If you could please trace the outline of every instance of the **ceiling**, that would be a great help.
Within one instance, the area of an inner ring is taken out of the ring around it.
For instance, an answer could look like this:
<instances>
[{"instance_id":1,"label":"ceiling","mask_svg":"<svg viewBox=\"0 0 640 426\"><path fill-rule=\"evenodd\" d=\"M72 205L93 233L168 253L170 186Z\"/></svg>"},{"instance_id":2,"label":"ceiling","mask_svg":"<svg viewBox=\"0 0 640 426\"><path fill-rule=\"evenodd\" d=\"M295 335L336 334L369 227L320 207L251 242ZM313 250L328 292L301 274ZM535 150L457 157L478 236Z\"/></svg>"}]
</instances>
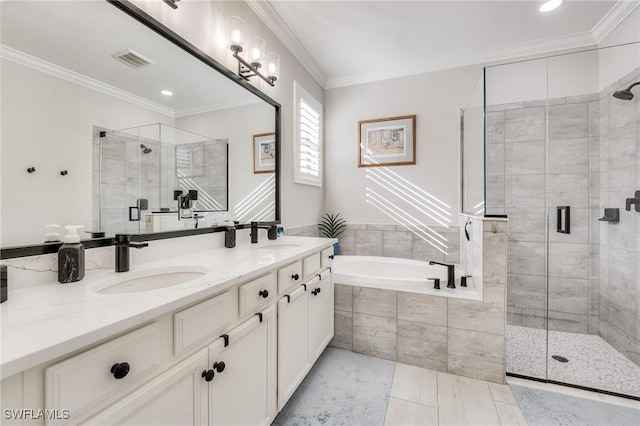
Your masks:
<instances>
[{"instance_id":1,"label":"ceiling","mask_svg":"<svg viewBox=\"0 0 640 426\"><path fill-rule=\"evenodd\" d=\"M105 1L18 1L1 3L1 38L0 53L3 57L22 64L138 104L170 116L178 116L260 102L259 98L111 5ZM152 60L154 64L135 69L114 59L111 53L131 49ZM163 88L173 92L173 96L167 97L159 93Z\"/></svg>"},{"instance_id":2,"label":"ceiling","mask_svg":"<svg viewBox=\"0 0 640 426\"><path fill-rule=\"evenodd\" d=\"M538 12L543 1L316 1L248 0L249 4L286 46L325 88L338 87L472 64L504 60L536 54L595 45L638 5L638 1L597 1L567 0L556 10L546 13Z\"/></svg>"}]
</instances>

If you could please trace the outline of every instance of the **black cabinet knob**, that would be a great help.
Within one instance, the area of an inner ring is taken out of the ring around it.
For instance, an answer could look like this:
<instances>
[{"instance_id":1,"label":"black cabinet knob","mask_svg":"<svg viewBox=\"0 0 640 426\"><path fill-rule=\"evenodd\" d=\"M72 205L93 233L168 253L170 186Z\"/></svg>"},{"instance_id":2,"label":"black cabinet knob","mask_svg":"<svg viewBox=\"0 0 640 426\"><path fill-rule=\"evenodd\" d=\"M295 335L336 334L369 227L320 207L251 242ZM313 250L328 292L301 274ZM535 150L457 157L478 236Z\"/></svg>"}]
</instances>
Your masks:
<instances>
[{"instance_id":1,"label":"black cabinet knob","mask_svg":"<svg viewBox=\"0 0 640 426\"><path fill-rule=\"evenodd\" d=\"M311 293L314 295L314 296L320 293L321 291L321 289L319 288L314 289Z\"/></svg>"},{"instance_id":2,"label":"black cabinet knob","mask_svg":"<svg viewBox=\"0 0 640 426\"><path fill-rule=\"evenodd\" d=\"M334 255L329 255L328 258L333 260L334 259Z\"/></svg>"},{"instance_id":3,"label":"black cabinet knob","mask_svg":"<svg viewBox=\"0 0 640 426\"><path fill-rule=\"evenodd\" d=\"M206 382L209 382L213 380L215 374L214 370L204 370L202 373L202 377L204 378Z\"/></svg>"},{"instance_id":4,"label":"black cabinet knob","mask_svg":"<svg viewBox=\"0 0 640 426\"><path fill-rule=\"evenodd\" d=\"M297 273L292 275L292 279L297 281L299 279L299 275Z\"/></svg>"},{"instance_id":5,"label":"black cabinet knob","mask_svg":"<svg viewBox=\"0 0 640 426\"><path fill-rule=\"evenodd\" d=\"M215 362L212 367L215 370L219 373L222 373L224 370L226 366L224 362L222 361L218 362Z\"/></svg>"},{"instance_id":6,"label":"black cabinet knob","mask_svg":"<svg viewBox=\"0 0 640 426\"><path fill-rule=\"evenodd\" d=\"M113 375L115 379L120 379L124 378L128 374L130 370L130 366L128 363L124 362L122 363L118 363L114 364L111 368L111 372Z\"/></svg>"},{"instance_id":7,"label":"black cabinet knob","mask_svg":"<svg viewBox=\"0 0 640 426\"><path fill-rule=\"evenodd\" d=\"M268 289L267 291L266 289L264 290L259 291L259 295L263 297L263 298L267 298L269 295Z\"/></svg>"}]
</instances>

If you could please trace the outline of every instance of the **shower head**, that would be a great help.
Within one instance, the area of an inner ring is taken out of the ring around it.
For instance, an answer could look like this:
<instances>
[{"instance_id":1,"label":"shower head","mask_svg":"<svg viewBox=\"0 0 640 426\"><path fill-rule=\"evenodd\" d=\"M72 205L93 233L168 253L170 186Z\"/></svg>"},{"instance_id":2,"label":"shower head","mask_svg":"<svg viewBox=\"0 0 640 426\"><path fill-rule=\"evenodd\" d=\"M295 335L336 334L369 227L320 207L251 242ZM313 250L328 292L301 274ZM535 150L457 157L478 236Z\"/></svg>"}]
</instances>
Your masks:
<instances>
[{"instance_id":1,"label":"shower head","mask_svg":"<svg viewBox=\"0 0 640 426\"><path fill-rule=\"evenodd\" d=\"M626 89L624 90L616 91L613 95L615 98L623 100L632 100L634 97L634 95L631 91L632 88L637 85L640 85L640 81L632 84Z\"/></svg>"},{"instance_id":2,"label":"shower head","mask_svg":"<svg viewBox=\"0 0 640 426\"><path fill-rule=\"evenodd\" d=\"M148 154L148 153L152 152L152 149L147 147L143 144L140 144L140 148L142 149L144 154Z\"/></svg>"}]
</instances>

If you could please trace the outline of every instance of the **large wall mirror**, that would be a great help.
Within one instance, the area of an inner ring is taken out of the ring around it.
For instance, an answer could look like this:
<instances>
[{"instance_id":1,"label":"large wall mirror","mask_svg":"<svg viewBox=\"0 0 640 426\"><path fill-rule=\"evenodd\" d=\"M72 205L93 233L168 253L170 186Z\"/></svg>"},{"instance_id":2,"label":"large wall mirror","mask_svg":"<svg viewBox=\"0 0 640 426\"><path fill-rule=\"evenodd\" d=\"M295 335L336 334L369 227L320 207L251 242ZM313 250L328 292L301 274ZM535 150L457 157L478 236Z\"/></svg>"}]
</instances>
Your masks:
<instances>
[{"instance_id":1,"label":"large wall mirror","mask_svg":"<svg viewBox=\"0 0 640 426\"><path fill-rule=\"evenodd\" d=\"M108 236L117 233L146 233L214 226L225 218L244 222L277 220L277 182L270 134L277 141L279 104L229 77L229 73L204 62L107 1L78 2L74 1L39 2L5 1L0 3L2 56L1 91L2 102L1 153L1 247L43 244L46 224L83 225L86 231L104 231ZM258 170L254 163L256 158L263 162ZM181 206L192 210L181 215Z\"/></svg>"}]
</instances>

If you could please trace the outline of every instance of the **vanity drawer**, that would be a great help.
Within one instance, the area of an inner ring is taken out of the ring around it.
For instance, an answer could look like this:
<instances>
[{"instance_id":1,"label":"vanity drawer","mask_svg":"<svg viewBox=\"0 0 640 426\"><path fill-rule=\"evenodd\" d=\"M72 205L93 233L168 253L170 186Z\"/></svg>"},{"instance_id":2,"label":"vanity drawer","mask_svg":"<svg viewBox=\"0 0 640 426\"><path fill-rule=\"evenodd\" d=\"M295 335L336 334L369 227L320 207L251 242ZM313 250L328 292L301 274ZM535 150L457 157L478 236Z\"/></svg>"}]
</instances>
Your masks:
<instances>
[{"instance_id":1,"label":"vanity drawer","mask_svg":"<svg viewBox=\"0 0 640 426\"><path fill-rule=\"evenodd\" d=\"M212 337L226 326L237 319L238 315L238 305L237 292L235 289L226 292L186 309L174 314L174 353L177 357L185 350L199 343L206 344L205 338Z\"/></svg>"},{"instance_id":2,"label":"vanity drawer","mask_svg":"<svg viewBox=\"0 0 640 426\"><path fill-rule=\"evenodd\" d=\"M281 294L283 293L293 286L302 282L303 277L302 264L301 260L282 268L278 272L278 293Z\"/></svg>"},{"instance_id":3,"label":"vanity drawer","mask_svg":"<svg viewBox=\"0 0 640 426\"><path fill-rule=\"evenodd\" d=\"M161 346L160 325L155 322L49 367L45 371L45 407L52 409L69 410L71 420L106 399L130 388L132 384L151 377L153 371L157 369L161 361ZM47 421L49 425L55 421Z\"/></svg>"},{"instance_id":4,"label":"vanity drawer","mask_svg":"<svg viewBox=\"0 0 640 426\"><path fill-rule=\"evenodd\" d=\"M333 264L332 263L334 256L334 250L333 246L332 246L321 251L321 268L324 269L329 267Z\"/></svg>"},{"instance_id":5,"label":"vanity drawer","mask_svg":"<svg viewBox=\"0 0 640 426\"><path fill-rule=\"evenodd\" d=\"M309 278L320 270L321 258L320 253L316 253L303 259L303 266L304 280Z\"/></svg>"},{"instance_id":6,"label":"vanity drawer","mask_svg":"<svg viewBox=\"0 0 640 426\"><path fill-rule=\"evenodd\" d=\"M276 295L277 286L276 279L276 273L274 272L239 286L239 312L241 317L249 313L259 306L274 299Z\"/></svg>"}]
</instances>

